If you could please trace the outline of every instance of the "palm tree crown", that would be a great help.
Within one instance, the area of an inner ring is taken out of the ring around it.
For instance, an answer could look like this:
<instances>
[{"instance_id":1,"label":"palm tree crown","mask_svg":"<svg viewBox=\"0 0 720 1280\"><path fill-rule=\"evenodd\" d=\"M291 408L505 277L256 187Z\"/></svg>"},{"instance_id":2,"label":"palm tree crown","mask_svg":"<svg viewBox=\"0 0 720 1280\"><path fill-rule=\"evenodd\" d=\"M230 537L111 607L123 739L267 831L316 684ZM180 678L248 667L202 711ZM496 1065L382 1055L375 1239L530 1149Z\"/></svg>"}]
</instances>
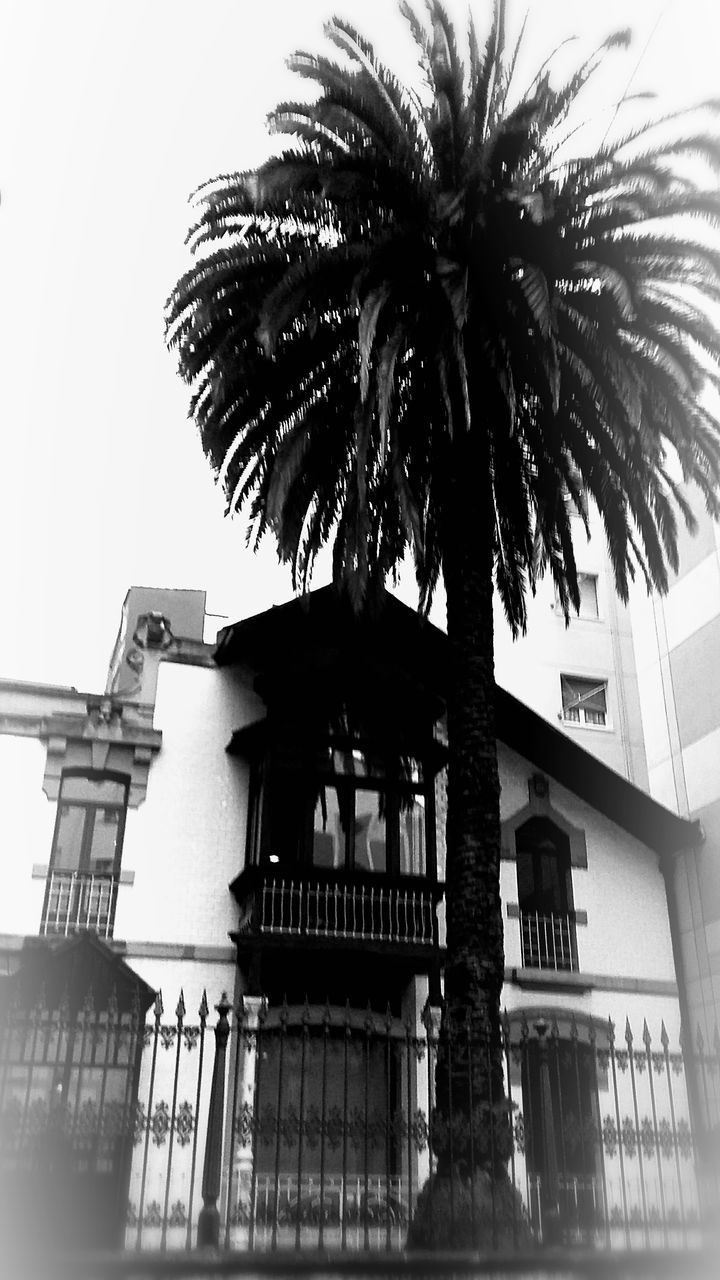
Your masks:
<instances>
[{"instance_id":1,"label":"palm tree crown","mask_svg":"<svg viewBox=\"0 0 720 1280\"><path fill-rule=\"evenodd\" d=\"M427 31L404 4L426 82L418 94L406 88L379 62L371 45L343 20L332 19L325 31L346 62L300 52L289 60L293 71L320 86L314 102L282 102L269 117L272 130L293 136L292 145L257 171L219 179L200 191L200 216L190 236L197 263L180 281L168 304L169 339L179 351L182 375L195 387L192 407L209 461L222 476L231 509L248 504L255 539L271 528L299 586L306 587L318 548L334 540L334 574L361 597L373 576L384 577L411 547L425 605L442 570L453 444L465 435L482 437L483 474L476 498L490 505L495 583L513 630L525 627L525 592L549 566L565 609L579 598L566 501L587 490L601 511L620 596L637 567L661 591L676 560L675 498L690 525L693 520L667 466L673 453L714 514L720 457L718 422L699 392L718 381L718 340L701 300L720 297L720 257L695 231L698 219L716 228L720 201L672 164L676 156L696 155L718 168L716 137L675 129L658 142L658 125L640 127L589 158L569 159L567 114L609 47L627 42L623 33L611 39L558 91L544 67L523 96L512 97L516 50L505 52L503 6L498 3L484 50L470 25L468 68L462 66L446 11L432 0Z\"/></svg>"}]
</instances>

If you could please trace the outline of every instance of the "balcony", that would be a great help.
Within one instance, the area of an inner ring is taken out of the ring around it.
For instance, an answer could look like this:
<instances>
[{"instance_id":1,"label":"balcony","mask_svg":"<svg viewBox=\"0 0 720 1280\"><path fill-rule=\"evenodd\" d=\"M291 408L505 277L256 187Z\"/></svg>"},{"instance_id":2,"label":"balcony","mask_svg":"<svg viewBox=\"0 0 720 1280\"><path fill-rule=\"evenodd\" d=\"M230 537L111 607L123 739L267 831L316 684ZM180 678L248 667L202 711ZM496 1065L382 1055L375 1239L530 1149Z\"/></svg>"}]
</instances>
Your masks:
<instances>
[{"instance_id":1,"label":"balcony","mask_svg":"<svg viewBox=\"0 0 720 1280\"><path fill-rule=\"evenodd\" d=\"M400 946L431 948L437 945L436 904L443 892L442 887L418 878L360 877L349 878L338 873L327 872L307 874L272 871L254 867L242 873L232 887L240 908L240 919L237 936L239 940L261 936L378 943Z\"/></svg>"},{"instance_id":2,"label":"balcony","mask_svg":"<svg viewBox=\"0 0 720 1280\"><path fill-rule=\"evenodd\" d=\"M578 971L576 936L574 921L567 915L541 915L537 913L520 912L520 921L523 967L530 968L561 971Z\"/></svg>"},{"instance_id":3,"label":"balcony","mask_svg":"<svg viewBox=\"0 0 720 1280\"><path fill-rule=\"evenodd\" d=\"M45 902L40 929L41 934L70 934L83 930L93 930L102 938L112 938L118 879L116 875L63 871L54 871L48 877Z\"/></svg>"}]
</instances>

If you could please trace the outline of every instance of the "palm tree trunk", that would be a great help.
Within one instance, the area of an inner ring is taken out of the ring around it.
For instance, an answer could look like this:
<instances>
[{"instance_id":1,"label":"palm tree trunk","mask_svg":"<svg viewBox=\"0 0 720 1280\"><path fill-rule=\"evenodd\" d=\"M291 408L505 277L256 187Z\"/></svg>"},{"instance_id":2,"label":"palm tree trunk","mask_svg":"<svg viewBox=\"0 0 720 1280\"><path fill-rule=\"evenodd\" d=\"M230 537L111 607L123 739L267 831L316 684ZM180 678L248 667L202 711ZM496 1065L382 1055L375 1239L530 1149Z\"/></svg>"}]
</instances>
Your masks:
<instances>
[{"instance_id":1,"label":"palm tree trunk","mask_svg":"<svg viewBox=\"0 0 720 1280\"><path fill-rule=\"evenodd\" d=\"M437 1105L440 1115L447 1114L455 1141L439 1154L441 1164L472 1165L496 1176L505 1168L509 1154L509 1136L504 1101L503 1064L500 1024L500 999L504 973L503 931L500 892L500 798L495 721L493 610L493 513L488 458L467 436L453 445L456 459L446 515L443 568L447 599L447 627L450 655L448 702L447 926L446 1003L437 1078Z\"/></svg>"}]
</instances>

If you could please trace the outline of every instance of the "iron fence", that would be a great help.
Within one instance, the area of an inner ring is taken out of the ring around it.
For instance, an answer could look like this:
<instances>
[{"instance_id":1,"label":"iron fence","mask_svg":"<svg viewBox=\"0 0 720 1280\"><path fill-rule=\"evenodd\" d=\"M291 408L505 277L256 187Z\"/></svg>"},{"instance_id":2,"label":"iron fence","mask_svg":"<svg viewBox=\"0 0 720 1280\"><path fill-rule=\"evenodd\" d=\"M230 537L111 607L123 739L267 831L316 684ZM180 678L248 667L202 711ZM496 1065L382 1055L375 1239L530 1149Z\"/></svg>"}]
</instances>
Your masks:
<instances>
[{"instance_id":1,"label":"iron fence","mask_svg":"<svg viewBox=\"0 0 720 1280\"><path fill-rule=\"evenodd\" d=\"M609 1020L507 1012L502 1023L504 1098L474 1101L472 1077L490 1050L485 1039L468 1030L442 1031L439 1010L384 1012L318 1005L274 1006L248 997L234 1009L223 996L212 1019L205 997L189 1015L182 996L168 1019L159 995L146 1021L134 1010L95 1007L89 997L79 1009L35 1007L5 1010L0 1075L0 1162L5 1210L19 1222L28 1204L55 1202L54 1229L90 1242L136 1249L192 1249L198 1241L236 1249L403 1250L410 1244L420 1196L424 1216L468 1214L491 1223L483 1244L504 1243L493 1181L483 1210L483 1181L472 1155L509 1131L510 1238L520 1246L529 1239L596 1248L688 1247L701 1242L704 1222L718 1208L717 1139L720 1104L720 1046L672 1044L664 1025L635 1039L628 1022L620 1035ZM443 1059L450 1084L440 1106L434 1085L438 1058Z\"/></svg>"}]
</instances>

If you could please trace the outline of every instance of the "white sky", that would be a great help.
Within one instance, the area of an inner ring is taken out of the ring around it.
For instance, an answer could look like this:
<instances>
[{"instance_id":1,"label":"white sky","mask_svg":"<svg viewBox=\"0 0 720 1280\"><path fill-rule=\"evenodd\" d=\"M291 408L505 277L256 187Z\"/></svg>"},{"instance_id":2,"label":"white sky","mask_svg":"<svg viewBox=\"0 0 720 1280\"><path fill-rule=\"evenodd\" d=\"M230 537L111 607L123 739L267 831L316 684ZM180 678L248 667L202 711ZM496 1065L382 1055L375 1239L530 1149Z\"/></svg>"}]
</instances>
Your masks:
<instances>
[{"instance_id":1,"label":"white sky","mask_svg":"<svg viewBox=\"0 0 720 1280\"><path fill-rule=\"evenodd\" d=\"M259 0L0 0L0 394L3 418L0 436L0 675L101 688L125 592L130 583L206 588L209 609L235 618L283 600L291 594L287 572L277 568L271 545L255 560L244 550L244 522L222 520L222 505L187 414L188 395L163 340L163 302L188 261L183 242L190 216L186 197L205 178L258 163L267 151L264 117L276 100L298 92L284 68L284 57L296 47L319 48L322 20L335 10L353 19L400 71L409 64L403 29L391 0ZM720 4L710 0L534 0L526 45L531 71L564 35L581 35L580 52L616 27L632 25L636 39L629 54L613 58L602 86L610 98L621 93L651 35L632 88L654 88L663 107L719 94ZM510 25L517 28L526 8L524 0L510 0ZM487 0L473 0L478 29L486 29ZM467 5L448 0L449 11L463 15Z\"/></svg>"}]
</instances>

